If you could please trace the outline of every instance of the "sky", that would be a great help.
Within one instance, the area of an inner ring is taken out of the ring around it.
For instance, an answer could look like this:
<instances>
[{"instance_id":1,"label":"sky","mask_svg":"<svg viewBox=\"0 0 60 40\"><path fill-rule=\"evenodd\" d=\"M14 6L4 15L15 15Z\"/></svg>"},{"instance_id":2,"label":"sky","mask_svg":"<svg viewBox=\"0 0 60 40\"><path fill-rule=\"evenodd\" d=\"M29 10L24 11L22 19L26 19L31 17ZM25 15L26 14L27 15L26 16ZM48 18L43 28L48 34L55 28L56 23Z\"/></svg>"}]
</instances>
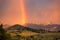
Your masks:
<instances>
[{"instance_id":1,"label":"sky","mask_svg":"<svg viewBox=\"0 0 60 40\"><path fill-rule=\"evenodd\" d=\"M26 23L31 23L42 24L46 24L50 22L53 24L60 24L60 20L59 22L60 18L59 20L60 16L60 11L59 13L60 9L60 0L24 0L24 6L26 13L25 11ZM0 7L2 6L1 10L0 11L0 20L1 20L3 24L11 24L9 25L17 24L21 24L22 22L21 23L22 17L21 9L20 0L7 0L5 1L3 0L2 5L1 4L1 0L0 2L0 6L1 5Z\"/></svg>"}]
</instances>

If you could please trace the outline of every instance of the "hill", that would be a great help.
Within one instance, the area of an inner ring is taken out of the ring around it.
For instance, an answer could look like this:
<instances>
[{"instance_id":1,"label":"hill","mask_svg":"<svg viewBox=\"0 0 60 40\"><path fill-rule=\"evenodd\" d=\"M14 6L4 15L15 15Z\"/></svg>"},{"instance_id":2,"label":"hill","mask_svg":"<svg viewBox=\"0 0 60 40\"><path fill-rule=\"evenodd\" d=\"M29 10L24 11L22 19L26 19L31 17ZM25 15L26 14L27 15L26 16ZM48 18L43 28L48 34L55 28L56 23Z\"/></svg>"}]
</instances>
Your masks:
<instances>
[{"instance_id":1,"label":"hill","mask_svg":"<svg viewBox=\"0 0 60 40\"><path fill-rule=\"evenodd\" d=\"M26 24L25 26L29 27L27 28L38 29L38 30L41 29L51 31L60 31L60 24L55 24L43 25L39 24L41 25L33 24Z\"/></svg>"},{"instance_id":2,"label":"hill","mask_svg":"<svg viewBox=\"0 0 60 40\"><path fill-rule=\"evenodd\" d=\"M22 26L22 25L17 24L9 27L9 28L7 28L7 31L11 36L13 39L18 39L18 40L20 39L20 40L22 40L22 39L25 40L26 39L26 40L29 40L30 39L31 40L32 39L32 40L56 40L57 39L57 40L60 40L60 32L57 33L57 32L54 31L43 30L43 29L40 29L40 28L38 29L37 28L34 28L34 26L37 27L37 26L35 26L36 24L34 25L33 28L31 28L32 26L30 25L31 27L28 26ZM47 26L41 25L41 27L45 26L44 27L47 27L50 28L50 26L52 27L55 27L56 25L46 25ZM57 25L58 27L60 27L60 25L59 26Z\"/></svg>"},{"instance_id":3,"label":"hill","mask_svg":"<svg viewBox=\"0 0 60 40\"><path fill-rule=\"evenodd\" d=\"M7 32L9 30L15 30L24 31L25 30L34 32L39 33L41 31L39 30L46 31L41 29L37 30L39 29L35 29L24 26L17 24L12 26L11 26L7 28Z\"/></svg>"}]
</instances>

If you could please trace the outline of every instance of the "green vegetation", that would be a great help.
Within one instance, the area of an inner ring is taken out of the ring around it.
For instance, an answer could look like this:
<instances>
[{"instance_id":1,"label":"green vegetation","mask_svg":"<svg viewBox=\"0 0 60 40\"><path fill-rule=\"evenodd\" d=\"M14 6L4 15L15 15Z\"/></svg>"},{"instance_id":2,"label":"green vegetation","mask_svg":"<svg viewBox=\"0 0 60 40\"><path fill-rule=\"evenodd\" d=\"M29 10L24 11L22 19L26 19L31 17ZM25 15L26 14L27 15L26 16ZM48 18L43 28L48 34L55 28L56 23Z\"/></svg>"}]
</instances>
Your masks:
<instances>
[{"instance_id":1,"label":"green vegetation","mask_svg":"<svg viewBox=\"0 0 60 40\"><path fill-rule=\"evenodd\" d=\"M7 32L3 29L3 25L1 23L0 28L0 40L10 40L10 35L6 33Z\"/></svg>"},{"instance_id":2,"label":"green vegetation","mask_svg":"<svg viewBox=\"0 0 60 40\"><path fill-rule=\"evenodd\" d=\"M29 31L27 28L27 30L24 28L19 29L21 30L16 29L18 30L8 30L7 32L3 29L3 25L0 25L0 40L60 40L60 32L50 32L46 30L39 30L39 33L34 31L34 32L29 29ZM24 30L23 31L23 29L24 29Z\"/></svg>"},{"instance_id":3,"label":"green vegetation","mask_svg":"<svg viewBox=\"0 0 60 40\"><path fill-rule=\"evenodd\" d=\"M21 33L19 34L21 35L17 34L15 35L17 36L12 35L15 36L13 38L17 40L60 40L60 33L42 33L44 34L40 33L36 33L34 36L34 32L30 32L32 33L29 35L28 34L30 33L23 32ZM23 33L25 34L22 34ZM31 34L32 34L32 35L31 36ZM24 37L24 35L25 35L25 36Z\"/></svg>"}]
</instances>

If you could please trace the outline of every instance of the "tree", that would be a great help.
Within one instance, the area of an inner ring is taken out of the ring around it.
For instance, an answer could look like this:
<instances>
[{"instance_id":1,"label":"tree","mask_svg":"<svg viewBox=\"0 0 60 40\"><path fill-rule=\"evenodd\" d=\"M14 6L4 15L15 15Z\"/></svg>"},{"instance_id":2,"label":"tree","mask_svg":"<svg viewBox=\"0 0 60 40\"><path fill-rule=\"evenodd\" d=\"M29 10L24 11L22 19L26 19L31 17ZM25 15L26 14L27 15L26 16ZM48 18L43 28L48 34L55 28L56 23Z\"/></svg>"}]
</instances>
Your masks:
<instances>
[{"instance_id":1,"label":"tree","mask_svg":"<svg viewBox=\"0 0 60 40\"><path fill-rule=\"evenodd\" d=\"M0 40L8 40L8 35L7 35L5 30L3 29L3 25L1 23L0 28Z\"/></svg>"}]
</instances>

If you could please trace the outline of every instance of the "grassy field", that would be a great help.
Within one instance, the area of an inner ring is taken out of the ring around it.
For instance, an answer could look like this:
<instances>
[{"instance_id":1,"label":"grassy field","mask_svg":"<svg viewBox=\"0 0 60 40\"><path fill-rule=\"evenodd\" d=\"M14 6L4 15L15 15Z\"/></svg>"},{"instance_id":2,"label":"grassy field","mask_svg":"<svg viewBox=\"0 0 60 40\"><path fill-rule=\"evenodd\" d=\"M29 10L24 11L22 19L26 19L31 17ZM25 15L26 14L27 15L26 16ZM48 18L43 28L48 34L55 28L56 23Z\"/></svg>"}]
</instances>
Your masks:
<instances>
[{"instance_id":1,"label":"grassy field","mask_svg":"<svg viewBox=\"0 0 60 40\"><path fill-rule=\"evenodd\" d=\"M8 32L11 34L12 38L17 38L17 40L19 39L22 40L20 39L26 40L60 40L60 33L48 33L50 32L46 33L39 33L28 31L22 31L21 33L16 31L11 31L13 32ZM23 39L23 38L24 38L25 39Z\"/></svg>"}]
</instances>

